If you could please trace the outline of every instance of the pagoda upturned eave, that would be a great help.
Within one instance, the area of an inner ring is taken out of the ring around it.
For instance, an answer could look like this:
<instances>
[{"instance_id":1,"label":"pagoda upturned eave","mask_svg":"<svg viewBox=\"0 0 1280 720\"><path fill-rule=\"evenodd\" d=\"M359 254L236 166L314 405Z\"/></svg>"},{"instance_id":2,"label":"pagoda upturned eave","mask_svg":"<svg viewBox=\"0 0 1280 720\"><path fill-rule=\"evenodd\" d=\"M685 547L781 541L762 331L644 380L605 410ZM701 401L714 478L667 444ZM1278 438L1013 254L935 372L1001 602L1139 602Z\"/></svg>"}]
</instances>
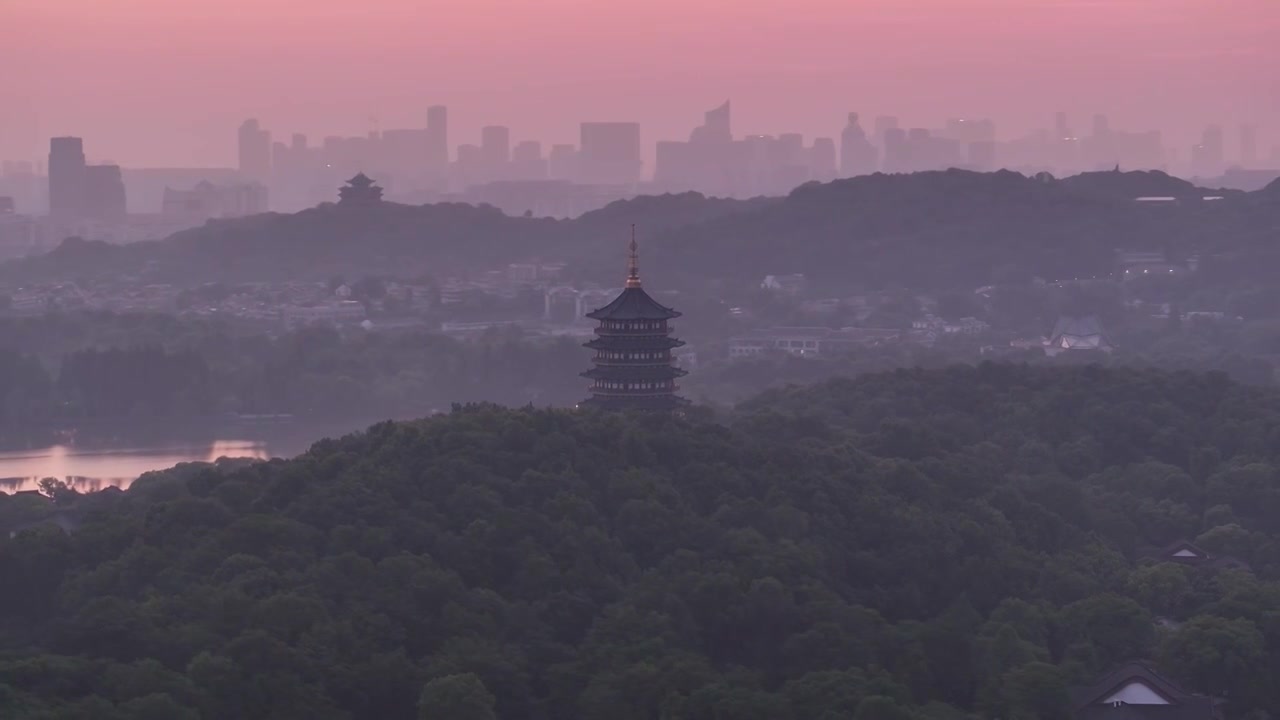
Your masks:
<instances>
[{"instance_id":1,"label":"pagoda upturned eave","mask_svg":"<svg viewBox=\"0 0 1280 720\"><path fill-rule=\"evenodd\" d=\"M588 318L596 320L668 320L682 316L680 312L662 305L652 298L640 287L627 287L613 301L603 307L586 314Z\"/></svg>"},{"instance_id":2,"label":"pagoda upturned eave","mask_svg":"<svg viewBox=\"0 0 1280 720\"><path fill-rule=\"evenodd\" d=\"M674 349L686 345L684 341L666 336L628 336L600 334L588 342L583 343L583 347L598 350L653 349Z\"/></svg>"},{"instance_id":3,"label":"pagoda upturned eave","mask_svg":"<svg viewBox=\"0 0 1280 720\"><path fill-rule=\"evenodd\" d=\"M687 371L671 365L651 366L612 366L600 365L579 373L582 378L613 380L624 382L663 380L671 380L688 375Z\"/></svg>"}]
</instances>

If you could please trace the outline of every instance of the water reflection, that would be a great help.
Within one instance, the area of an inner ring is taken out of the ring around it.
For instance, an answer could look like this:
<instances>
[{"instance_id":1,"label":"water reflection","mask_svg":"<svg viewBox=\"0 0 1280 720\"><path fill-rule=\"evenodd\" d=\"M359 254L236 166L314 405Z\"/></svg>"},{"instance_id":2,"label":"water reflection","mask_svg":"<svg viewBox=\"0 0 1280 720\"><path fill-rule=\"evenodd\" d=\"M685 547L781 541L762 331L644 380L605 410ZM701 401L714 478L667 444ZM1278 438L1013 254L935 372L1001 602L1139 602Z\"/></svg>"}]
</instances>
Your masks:
<instances>
[{"instance_id":1,"label":"water reflection","mask_svg":"<svg viewBox=\"0 0 1280 720\"><path fill-rule=\"evenodd\" d=\"M258 440L217 440L209 443L137 448L99 448L58 445L37 449L0 452L0 492L10 493L37 490L40 479L50 476L62 480L81 492L97 491L108 487L127 488L138 476L151 471L165 469L184 462L211 462L221 457L266 459L272 456L266 442Z\"/></svg>"}]
</instances>

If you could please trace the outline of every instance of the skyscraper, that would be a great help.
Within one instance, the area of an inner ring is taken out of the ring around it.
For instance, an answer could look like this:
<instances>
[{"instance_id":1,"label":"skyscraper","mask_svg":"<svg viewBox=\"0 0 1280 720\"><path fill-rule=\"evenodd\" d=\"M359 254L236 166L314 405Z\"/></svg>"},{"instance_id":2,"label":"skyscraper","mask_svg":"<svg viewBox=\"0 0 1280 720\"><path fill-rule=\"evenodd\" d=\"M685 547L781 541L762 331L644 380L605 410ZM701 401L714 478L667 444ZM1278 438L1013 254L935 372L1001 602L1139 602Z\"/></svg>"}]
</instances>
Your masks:
<instances>
[{"instance_id":1,"label":"skyscraper","mask_svg":"<svg viewBox=\"0 0 1280 720\"><path fill-rule=\"evenodd\" d=\"M847 117L847 124L841 135L841 176L850 177L874 173L878 166L879 154L877 149L869 140L859 123L859 114L855 112L850 112Z\"/></svg>"},{"instance_id":2,"label":"skyscraper","mask_svg":"<svg viewBox=\"0 0 1280 720\"><path fill-rule=\"evenodd\" d=\"M238 136L238 165L240 172L249 179L263 182L269 178L271 167L271 135L269 131L261 129L257 119L248 119L240 126Z\"/></svg>"},{"instance_id":3,"label":"skyscraper","mask_svg":"<svg viewBox=\"0 0 1280 720\"><path fill-rule=\"evenodd\" d=\"M73 137L59 137L51 139L48 163L49 201L51 215L61 218L74 218L83 215L86 186L86 165L82 139Z\"/></svg>"},{"instance_id":4,"label":"skyscraper","mask_svg":"<svg viewBox=\"0 0 1280 720\"><path fill-rule=\"evenodd\" d=\"M543 156L541 143L537 141L524 141L515 145L513 149L510 175L512 179L521 180L542 180L547 178L547 161Z\"/></svg>"},{"instance_id":5,"label":"skyscraper","mask_svg":"<svg viewBox=\"0 0 1280 720\"><path fill-rule=\"evenodd\" d=\"M1192 147L1192 173L1197 177L1204 178L1215 177L1222 173L1224 162L1224 139L1222 127L1213 124L1204 130L1201 143Z\"/></svg>"},{"instance_id":6,"label":"skyscraper","mask_svg":"<svg viewBox=\"0 0 1280 720\"><path fill-rule=\"evenodd\" d=\"M577 159L578 155L577 148L570 144L552 144L548 159L548 178L555 180L573 180L577 175Z\"/></svg>"},{"instance_id":7,"label":"skyscraper","mask_svg":"<svg viewBox=\"0 0 1280 720\"><path fill-rule=\"evenodd\" d=\"M1103 114L1095 114L1093 118L1093 128L1092 133L1095 138L1101 138L1110 136L1111 132L1110 127L1109 120L1107 116Z\"/></svg>"},{"instance_id":8,"label":"skyscraper","mask_svg":"<svg viewBox=\"0 0 1280 720\"><path fill-rule=\"evenodd\" d=\"M884 131L883 141L884 147L884 158L882 168L885 173L898 173L909 172L913 169L909 152L907 132L899 127L887 127Z\"/></svg>"},{"instance_id":9,"label":"skyscraper","mask_svg":"<svg viewBox=\"0 0 1280 720\"><path fill-rule=\"evenodd\" d=\"M578 161L578 180L583 183L605 185L630 185L639 181L641 172L641 155L640 124L632 122L585 122L580 125L580 149Z\"/></svg>"},{"instance_id":10,"label":"skyscraper","mask_svg":"<svg viewBox=\"0 0 1280 720\"><path fill-rule=\"evenodd\" d=\"M481 129L481 154L485 179L489 181L504 178L507 174L507 167L510 161L510 133L509 128L502 126L486 126Z\"/></svg>"},{"instance_id":11,"label":"skyscraper","mask_svg":"<svg viewBox=\"0 0 1280 720\"><path fill-rule=\"evenodd\" d=\"M895 116L890 116L882 115L875 118L873 124L873 128L876 139L879 140L890 130L900 128L900 123L899 118Z\"/></svg>"},{"instance_id":12,"label":"skyscraper","mask_svg":"<svg viewBox=\"0 0 1280 720\"><path fill-rule=\"evenodd\" d=\"M510 160L510 133L509 128L502 126L485 126L481 132L481 148L487 161L497 164L505 163Z\"/></svg>"},{"instance_id":13,"label":"skyscraper","mask_svg":"<svg viewBox=\"0 0 1280 720\"><path fill-rule=\"evenodd\" d=\"M820 137L814 139L812 146L808 149L810 173L811 179L823 182L829 182L837 177L837 153L835 143L832 138Z\"/></svg>"},{"instance_id":14,"label":"skyscraper","mask_svg":"<svg viewBox=\"0 0 1280 720\"><path fill-rule=\"evenodd\" d=\"M84 196L82 206L82 215L96 219L113 221L125 219L127 213L127 203L126 190L120 167L115 165L92 165L84 168Z\"/></svg>"},{"instance_id":15,"label":"skyscraper","mask_svg":"<svg viewBox=\"0 0 1280 720\"><path fill-rule=\"evenodd\" d=\"M1246 169L1252 168L1257 165L1258 157L1258 148L1257 129L1256 125L1249 124L1241 125L1240 132L1240 165Z\"/></svg>"},{"instance_id":16,"label":"skyscraper","mask_svg":"<svg viewBox=\"0 0 1280 720\"><path fill-rule=\"evenodd\" d=\"M1068 124L1067 113L1060 111L1055 114L1055 141L1063 141L1074 136Z\"/></svg>"},{"instance_id":17,"label":"skyscraper","mask_svg":"<svg viewBox=\"0 0 1280 720\"><path fill-rule=\"evenodd\" d=\"M442 105L428 107L427 117L428 166L432 169L441 169L448 165L449 159L448 132L448 114L447 107Z\"/></svg>"},{"instance_id":18,"label":"skyscraper","mask_svg":"<svg viewBox=\"0 0 1280 720\"><path fill-rule=\"evenodd\" d=\"M727 99L723 104L705 113L703 125L694 129L690 137L690 142L699 143L726 143L732 141L731 124L731 102Z\"/></svg>"}]
</instances>

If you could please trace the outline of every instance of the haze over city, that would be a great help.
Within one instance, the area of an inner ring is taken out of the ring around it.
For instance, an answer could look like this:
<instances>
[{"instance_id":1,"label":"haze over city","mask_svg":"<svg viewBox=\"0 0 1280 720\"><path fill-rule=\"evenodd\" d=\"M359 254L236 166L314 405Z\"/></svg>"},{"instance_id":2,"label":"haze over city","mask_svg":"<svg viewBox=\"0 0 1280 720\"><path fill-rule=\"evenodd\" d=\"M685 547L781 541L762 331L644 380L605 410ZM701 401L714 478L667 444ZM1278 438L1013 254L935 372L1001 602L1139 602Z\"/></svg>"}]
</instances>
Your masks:
<instances>
[{"instance_id":1,"label":"haze over city","mask_svg":"<svg viewBox=\"0 0 1280 720\"><path fill-rule=\"evenodd\" d=\"M314 0L303 7L287 0L235 0L209 4L155 0L6 0L0 3L1 58L12 68L0 117L0 158L42 161L49 136L85 136L91 160L137 167L234 166L236 128L245 117L256 117L279 133L362 135L377 127L419 127L431 103L451 107L451 138L469 142L484 124L509 125L514 136L551 143L576 141L578 121L621 120L640 122L649 166L654 141L684 138L706 109L731 96L735 104L735 133L801 132L809 136L836 136L849 110L899 116L906 126L938 126L951 117L992 117L1003 139L1052 125L1052 114L1062 109L1081 119L1102 111L1119 127L1160 129L1169 145L1187 146L1208 124L1261 126L1264 157L1279 138L1265 129L1280 127L1279 4L1268 0L966 0L810 0L736 3L702 0L607 3L567 0L530 3Z\"/></svg>"},{"instance_id":2,"label":"haze over city","mask_svg":"<svg viewBox=\"0 0 1280 720\"><path fill-rule=\"evenodd\" d=\"M1275 720L1280 702L1280 0L0 0L0 720Z\"/></svg>"}]
</instances>

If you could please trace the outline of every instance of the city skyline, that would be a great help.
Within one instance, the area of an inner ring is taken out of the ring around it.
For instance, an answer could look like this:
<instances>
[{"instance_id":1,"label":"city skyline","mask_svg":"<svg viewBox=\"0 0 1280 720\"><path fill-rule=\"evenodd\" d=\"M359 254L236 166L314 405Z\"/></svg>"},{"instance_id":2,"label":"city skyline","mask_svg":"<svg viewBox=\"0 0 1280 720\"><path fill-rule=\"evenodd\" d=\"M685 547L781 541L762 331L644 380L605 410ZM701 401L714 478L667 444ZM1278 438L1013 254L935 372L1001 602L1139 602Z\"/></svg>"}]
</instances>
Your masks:
<instances>
[{"instance_id":1,"label":"city skyline","mask_svg":"<svg viewBox=\"0 0 1280 720\"><path fill-rule=\"evenodd\" d=\"M300 15L278 0L256 2L239 17L239 0L200 12L150 0L121 0L109 8L82 0L47 3L13 0L0 11L26 29L2 50L31 71L17 74L12 103L0 112L0 158L38 160L49 137L73 134L91 140L94 161L130 166L231 166L237 148L226 130L253 116L267 126L312 135L365 135L371 128L422 127L429 104L452 108L450 136L471 142L487 124L511 127L513 140L536 138L547 146L577 141L578 121L639 121L650 169L654 142L681 139L706 107L732 96L739 134L799 132L808 137L837 137L848 110L898 115L906 126L938 127L952 117L991 117L1008 138L1043 126L1060 109L1082 120L1101 111L1118 127L1160 128L1168 145L1187 146L1208 125L1258 124L1263 158L1277 140L1265 131L1280 124L1280 82L1268 75L1280 51L1264 39L1280 25L1280 7L1266 0L1244 0L1212 6L1187 0L919 1L910 5L873 0L853 5L823 0L727 7L717 2L670 2L599 11L584 2L557 0L535 8L445 4L424 13L416 2L381 0L371 8L321 0ZM573 33L573 18L597 18L590 33ZM203 28L198 36L171 32L194 22ZM236 51L223 62L209 62L232 42Z\"/></svg>"},{"instance_id":2,"label":"city skyline","mask_svg":"<svg viewBox=\"0 0 1280 720\"><path fill-rule=\"evenodd\" d=\"M389 127L376 123L365 132L346 134L335 132L307 133L294 128L277 128L256 115L246 116L221 134L228 147L226 156L213 163L141 165L119 161L115 155L98 147L86 151L86 162L130 167L241 169L249 180L266 174L271 163L255 168L246 167L246 136L250 145L258 144L257 155L271 155L273 145L294 145L305 140L313 149L327 142L381 138L388 139L404 133L439 134L432 141L432 162L456 162L460 151L485 150L490 153L499 145L506 149L498 152L507 161L518 160L521 151L535 150L543 156L564 147L580 148L587 128L626 126L628 134L637 135L642 178L651 179L660 160L660 145L688 140L690 131L700 126L693 118L732 104L734 121L728 135L736 140L758 137L782 138L797 137L807 141L833 141L842 148L850 118L860 117L867 139L883 141L883 128L876 126L886 121L904 131L925 130L938 136L1009 144L1038 138L1083 140L1098 132L1100 121L1104 132L1159 134L1161 150L1172 154L1165 160L1172 165L1190 165L1192 148L1212 135L1221 145L1226 166L1257 167L1275 165L1280 153L1280 122L1274 127L1249 120L1234 124L1211 119L1185 139L1171 136L1166 127L1126 127L1105 111L1075 114L1062 110L1050 113L1026 131L1013 132L992 115L951 115L932 122L916 123L895 113L872 113L857 108L839 113L829 132L813 135L782 127L770 132L742 131L737 99L730 99L690 114L690 123L670 137L654 137L642 123L629 119L563 121L573 131L566 141L533 136L510 125L482 121L470 135L459 136L453 107L434 103L424 107L417 124ZM34 157L0 157L7 162L44 169L49 141L56 137L94 138L92 133L75 132L41 138L41 152ZM1137 164L1130 169L1166 169L1157 165ZM1169 168L1175 175L1190 168Z\"/></svg>"}]
</instances>

